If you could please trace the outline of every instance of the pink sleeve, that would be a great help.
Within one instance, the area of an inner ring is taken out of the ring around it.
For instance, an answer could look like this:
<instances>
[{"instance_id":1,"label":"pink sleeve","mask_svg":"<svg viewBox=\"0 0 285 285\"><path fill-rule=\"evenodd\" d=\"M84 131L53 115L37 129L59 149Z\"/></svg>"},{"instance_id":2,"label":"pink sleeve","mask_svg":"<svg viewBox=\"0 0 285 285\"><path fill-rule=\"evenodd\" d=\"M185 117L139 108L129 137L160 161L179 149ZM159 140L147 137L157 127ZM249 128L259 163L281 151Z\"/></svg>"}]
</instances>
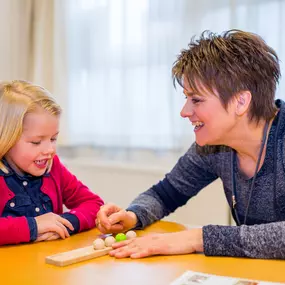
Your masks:
<instances>
[{"instance_id":1,"label":"pink sleeve","mask_svg":"<svg viewBox=\"0 0 285 285\"><path fill-rule=\"evenodd\" d=\"M28 223L26 217L1 217L0 220L0 245L11 244L16 244L24 242L29 242L30 240L30 231Z\"/></svg>"},{"instance_id":2,"label":"pink sleeve","mask_svg":"<svg viewBox=\"0 0 285 285\"><path fill-rule=\"evenodd\" d=\"M76 215L79 220L80 224L80 231L86 230L95 227L95 220L98 212L100 208L100 206L104 204L103 200L97 195L95 194L86 186L73 175L62 163L58 161L59 165L61 169L61 188L62 192L63 202L68 209L70 209L70 213Z\"/></svg>"}]
</instances>

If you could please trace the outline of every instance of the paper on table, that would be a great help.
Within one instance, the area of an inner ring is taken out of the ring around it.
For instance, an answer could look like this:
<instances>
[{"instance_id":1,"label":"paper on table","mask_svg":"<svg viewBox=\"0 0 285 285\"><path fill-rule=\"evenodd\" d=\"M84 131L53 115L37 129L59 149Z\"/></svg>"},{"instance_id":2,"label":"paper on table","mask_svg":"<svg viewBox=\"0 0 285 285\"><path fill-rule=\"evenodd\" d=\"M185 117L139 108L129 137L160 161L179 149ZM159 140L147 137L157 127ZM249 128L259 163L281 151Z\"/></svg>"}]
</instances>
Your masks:
<instances>
[{"instance_id":1,"label":"paper on table","mask_svg":"<svg viewBox=\"0 0 285 285\"><path fill-rule=\"evenodd\" d=\"M185 273L171 283L170 285L218 285L216 284L223 285L284 285L285 283L280 283L268 282L252 280L222 276L207 274L198 272L190 271L186 271Z\"/></svg>"}]
</instances>

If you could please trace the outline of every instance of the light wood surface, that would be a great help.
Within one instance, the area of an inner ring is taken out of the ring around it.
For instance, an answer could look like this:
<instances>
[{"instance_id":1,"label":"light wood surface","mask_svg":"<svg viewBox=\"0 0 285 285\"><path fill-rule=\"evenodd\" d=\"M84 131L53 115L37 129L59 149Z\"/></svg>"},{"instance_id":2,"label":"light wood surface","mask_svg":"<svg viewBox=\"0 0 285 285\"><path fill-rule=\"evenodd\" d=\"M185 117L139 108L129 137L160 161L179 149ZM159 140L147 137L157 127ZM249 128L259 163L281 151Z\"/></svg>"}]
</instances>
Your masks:
<instances>
[{"instance_id":1,"label":"light wood surface","mask_svg":"<svg viewBox=\"0 0 285 285\"><path fill-rule=\"evenodd\" d=\"M75 235L65 240L61 240L13 246L6 246L0 247L0 260L1 264L0 268L1 274L0 284L7 284L12 285L17 284L26 285L51 284L68 285L92 285L96 284L101 285L125 284L148 285L165 285L170 283L187 270L198 271L211 274L224 275L235 277L280 282L285 282L285 261L271 260L259 260L239 258L207 257L201 254L195 254L171 256L157 256L137 260L125 259L115 259L109 256L105 256L63 267L59 267L45 263L45 257L51 255L78 248L92 245L92 242L98 237L99 233L96 229ZM144 235L150 233L159 233L184 230L184 226L174 223L161 221L152 225L144 231L137 231L138 235Z\"/></svg>"},{"instance_id":2,"label":"light wood surface","mask_svg":"<svg viewBox=\"0 0 285 285\"><path fill-rule=\"evenodd\" d=\"M106 247L102 249L96 250L95 250L93 245L89 246L83 247L76 249L74 249L70 251L67 251L59 253L49 256L46 257L46 263L51 264L58 266L65 266L84 261L103 256L109 253L112 249L112 247Z\"/></svg>"}]
</instances>

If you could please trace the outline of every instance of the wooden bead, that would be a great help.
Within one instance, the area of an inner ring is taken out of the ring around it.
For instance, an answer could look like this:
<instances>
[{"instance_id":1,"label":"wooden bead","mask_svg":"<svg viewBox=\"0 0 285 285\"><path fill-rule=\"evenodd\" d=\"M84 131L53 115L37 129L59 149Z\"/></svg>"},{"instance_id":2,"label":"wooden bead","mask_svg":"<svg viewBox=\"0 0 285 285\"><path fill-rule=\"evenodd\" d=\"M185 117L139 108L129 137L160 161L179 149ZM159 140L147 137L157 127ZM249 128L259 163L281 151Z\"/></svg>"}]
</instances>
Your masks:
<instances>
[{"instance_id":1,"label":"wooden bead","mask_svg":"<svg viewBox=\"0 0 285 285\"><path fill-rule=\"evenodd\" d=\"M105 238L105 246L107 247L111 247L113 243L117 242L116 241L114 237L113 236L109 236Z\"/></svg>"},{"instance_id":2,"label":"wooden bead","mask_svg":"<svg viewBox=\"0 0 285 285\"><path fill-rule=\"evenodd\" d=\"M128 231L126 234L126 238L129 239L135 238L137 235L135 232L136 231Z\"/></svg>"},{"instance_id":3,"label":"wooden bead","mask_svg":"<svg viewBox=\"0 0 285 285\"><path fill-rule=\"evenodd\" d=\"M104 249L105 247L105 243L103 239L99 238L97 239L93 242L93 246L95 250Z\"/></svg>"},{"instance_id":4,"label":"wooden bead","mask_svg":"<svg viewBox=\"0 0 285 285\"><path fill-rule=\"evenodd\" d=\"M126 240L126 235L123 233L118 233L115 238L117 242L118 242Z\"/></svg>"}]
</instances>

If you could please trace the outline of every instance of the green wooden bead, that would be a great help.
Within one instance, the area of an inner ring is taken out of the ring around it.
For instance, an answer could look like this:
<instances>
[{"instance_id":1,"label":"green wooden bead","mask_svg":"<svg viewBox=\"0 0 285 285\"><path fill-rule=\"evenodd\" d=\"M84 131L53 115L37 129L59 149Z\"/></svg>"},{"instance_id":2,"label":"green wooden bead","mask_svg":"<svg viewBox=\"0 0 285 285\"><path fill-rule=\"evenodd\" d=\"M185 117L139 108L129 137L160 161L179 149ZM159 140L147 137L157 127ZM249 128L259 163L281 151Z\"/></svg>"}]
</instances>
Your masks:
<instances>
[{"instance_id":1,"label":"green wooden bead","mask_svg":"<svg viewBox=\"0 0 285 285\"><path fill-rule=\"evenodd\" d=\"M126 235L123 233L118 233L115 237L115 238L117 242L121 241L126 240Z\"/></svg>"}]
</instances>

